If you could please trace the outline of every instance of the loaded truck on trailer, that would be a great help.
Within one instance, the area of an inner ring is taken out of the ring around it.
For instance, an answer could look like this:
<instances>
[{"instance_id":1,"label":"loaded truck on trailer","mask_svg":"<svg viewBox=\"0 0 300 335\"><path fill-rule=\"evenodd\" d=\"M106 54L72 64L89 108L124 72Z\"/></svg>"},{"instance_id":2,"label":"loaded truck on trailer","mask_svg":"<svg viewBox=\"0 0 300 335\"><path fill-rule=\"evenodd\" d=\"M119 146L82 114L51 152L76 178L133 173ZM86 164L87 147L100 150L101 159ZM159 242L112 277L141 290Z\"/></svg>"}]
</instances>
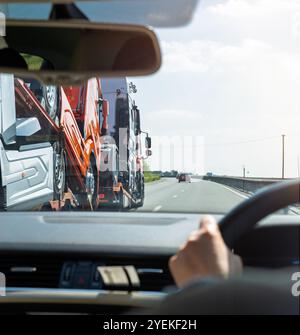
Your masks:
<instances>
[{"instance_id":1,"label":"loaded truck on trailer","mask_svg":"<svg viewBox=\"0 0 300 335\"><path fill-rule=\"evenodd\" d=\"M132 84L128 84L126 78L102 78L102 88L104 100L105 98L109 106L109 113L106 115L104 124L105 128L102 132L101 142L102 146L101 163L100 188L99 201L102 208L106 207L118 209L118 210L141 207L144 202L144 181L143 160L151 154L151 140L147 133L146 142L146 157L143 152L141 124L140 119L140 112L131 96L132 90Z\"/></svg>"},{"instance_id":2,"label":"loaded truck on trailer","mask_svg":"<svg viewBox=\"0 0 300 335\"><path fill-rule=\"evenodd\" d=\"M102 95L100 79L93 78L81 86L58 87L42 85L34 80L27 80L27 84L34 94L36 98L44 108L49 118L49 126L54 127L59 135L60 140L57 143L54 149L54 176L56 188L60 191L60 196L55 199L63 202L67 192L68 199L70 198L69 191L72 193L73 202L82 208L91 209L96 209L98 205L99 182L100 166L101 145L100 141L101 131L100 123L102 114L107 114L107 104ZM55 205L56 210L60 205Z\"/></svg>"},{"instance_id":3,"label":"loaded truck on trailer","mask_svg":"<svg viewBox=\"0 0 300 335\"><path fill-rule=\"evenodd\" d=\"M66 148L68 160L67 162L68 170L67 175L68 185L79 198L82 203L87 199L95 210L98 205L99 182L100 174L100 163L101 147L100 138L101 134L100 121L100 115L106 107L103 101L100 80L93 78L83 85L79 87L64 87L64 91L71 106L71 110L65 110L61 118L61 126L66 138L67 143ZM82 183L78 183L78 175Z\"/></svg>"}]
</instances>

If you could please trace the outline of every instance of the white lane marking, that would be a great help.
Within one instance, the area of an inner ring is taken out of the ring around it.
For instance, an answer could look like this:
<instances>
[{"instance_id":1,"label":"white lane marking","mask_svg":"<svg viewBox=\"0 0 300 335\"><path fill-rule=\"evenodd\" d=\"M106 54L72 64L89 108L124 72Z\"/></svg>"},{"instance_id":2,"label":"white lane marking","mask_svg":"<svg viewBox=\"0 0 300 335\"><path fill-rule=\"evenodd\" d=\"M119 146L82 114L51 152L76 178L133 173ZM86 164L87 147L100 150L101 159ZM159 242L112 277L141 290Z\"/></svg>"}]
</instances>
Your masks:
<instances>
[{"instance_id":1,"label":"white lane marking","mask_svg":"<svg viewBox=\"0 0 300 335\"><path fill-rule=\"evenodd\" d=\"M239 192L232 189L231 188L221 184L217 184L219 185L235 194L245 199L249 199L247 198L251 197L240 193Z\"/></svg>"},{"instance_id":2,"label":"white lane marking","mask_svg":"<svg viewBox=\"0 0 300 335\"><path fill-rule=\"evenodd\" d=\"M162 207L163 206L160 205L156 206L153 210L153 212L155 212L159 211Z\"/></svg>"},{"instance_id":3,"label":"white lane marking","mask_svg":"<svg viewBox=\"0 0 300 335\"><path fill-rule=\"evenodd\" d=\"M173 195L173 198L177 198L179 196L177 195Z\"/></svg>"}]
</instances>

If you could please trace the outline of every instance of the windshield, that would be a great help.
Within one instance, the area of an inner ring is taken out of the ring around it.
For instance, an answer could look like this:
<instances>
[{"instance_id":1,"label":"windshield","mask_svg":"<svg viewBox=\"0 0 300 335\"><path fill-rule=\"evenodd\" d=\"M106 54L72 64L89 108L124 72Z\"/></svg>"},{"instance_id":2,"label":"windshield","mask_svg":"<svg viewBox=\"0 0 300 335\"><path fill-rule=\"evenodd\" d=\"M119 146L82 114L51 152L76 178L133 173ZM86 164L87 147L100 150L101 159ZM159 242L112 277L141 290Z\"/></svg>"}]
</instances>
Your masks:
<instances>
[{"instance_id":1,"label":"windshield","mask_svg":"<svg viewBox=\"0 0 300 335\"><path fill-rule=\"evenodd\" d=\"M90 21L112 23L130 23L155 26L156 27L171 27L184 25L189 22L192 17L197 4L198 0L168 0L102 0L100 1L80 1L74 2L83 15L87 17ZM37 19L44 20L48 19L51 12L51 3L32 3L28 2L25 6L21 3L1 4L0 7L6 14L6 18L13 19Z\"/></svg>"},{"instance_id":2,"label":"windshield","mask_svg":"<svg viewBox=\"0 0 300 335\"><path fill-rule=\"evenodd\" d=\"M93 78L81 86L45 86L33 79L19 78L4 74L0 75L1 102L0 106L1 134L1 208L8 211L57 210L85 210L169 213L226 213L262 188L287 179L300 177L300 97L300 3L292 0L261 0L257 1L239 0L202 0L189 24L176 29L163 28L158 23L154 29L159 38L163 57L161 69L153 76L129 78ZM135 15L117 1L101 3L78 3L78 7L92 20L103 22L102 14L111 22L137 23ZM7 18L48 19L51 9L49 4L30 5L25 4L3 5ZM281 214L300 215L300 207L296 204L280 211ZM36 63L36 58L22 54L28 65ZM39 67L47 66L46 61L39 59ZM118 15L114 15L116 6Z\"/></svg>"}]
</instances>

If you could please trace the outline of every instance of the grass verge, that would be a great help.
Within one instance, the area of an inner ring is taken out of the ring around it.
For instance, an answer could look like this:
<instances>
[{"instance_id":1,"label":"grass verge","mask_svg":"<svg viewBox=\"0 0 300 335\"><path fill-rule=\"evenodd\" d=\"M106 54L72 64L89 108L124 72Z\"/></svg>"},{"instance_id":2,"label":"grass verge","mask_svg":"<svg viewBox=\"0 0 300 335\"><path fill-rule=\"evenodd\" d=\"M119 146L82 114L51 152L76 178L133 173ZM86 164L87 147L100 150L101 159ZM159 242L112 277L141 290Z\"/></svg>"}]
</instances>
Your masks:
<instances>
[{"instance_id":1,"label":"grass verge","mask_svg":"<svg viewBox=\"0 0 300 335\"><path fill-rule=\"evenodd\" d=\"M145 173L144 171L144 177L145 183L147 183L159 180L161 179L160 175L156 174L146 171Z\"/></svg>"}]
</instances>

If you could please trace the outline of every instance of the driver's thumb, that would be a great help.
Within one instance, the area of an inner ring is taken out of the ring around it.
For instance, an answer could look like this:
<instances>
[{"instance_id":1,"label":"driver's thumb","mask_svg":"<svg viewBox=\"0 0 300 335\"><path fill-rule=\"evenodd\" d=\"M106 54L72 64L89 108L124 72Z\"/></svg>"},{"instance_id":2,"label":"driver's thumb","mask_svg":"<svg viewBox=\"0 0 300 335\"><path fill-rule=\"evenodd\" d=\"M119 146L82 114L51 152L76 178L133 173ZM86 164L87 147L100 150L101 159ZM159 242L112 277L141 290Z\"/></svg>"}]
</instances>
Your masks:
<instances>
[{"instance_id":1,"label":"driver's thumb","mask_svg":"<svg viewBox=\"0 0 300 335\"><path fill-rule=\"evenodd\" d=\"M204 216L200 222L200 229L201 229L205 230L212 235L217 234L215 233L219 232L219 228L217 223L214 217L207 215L208 216Z\"/></svg>"}]
</instances>

